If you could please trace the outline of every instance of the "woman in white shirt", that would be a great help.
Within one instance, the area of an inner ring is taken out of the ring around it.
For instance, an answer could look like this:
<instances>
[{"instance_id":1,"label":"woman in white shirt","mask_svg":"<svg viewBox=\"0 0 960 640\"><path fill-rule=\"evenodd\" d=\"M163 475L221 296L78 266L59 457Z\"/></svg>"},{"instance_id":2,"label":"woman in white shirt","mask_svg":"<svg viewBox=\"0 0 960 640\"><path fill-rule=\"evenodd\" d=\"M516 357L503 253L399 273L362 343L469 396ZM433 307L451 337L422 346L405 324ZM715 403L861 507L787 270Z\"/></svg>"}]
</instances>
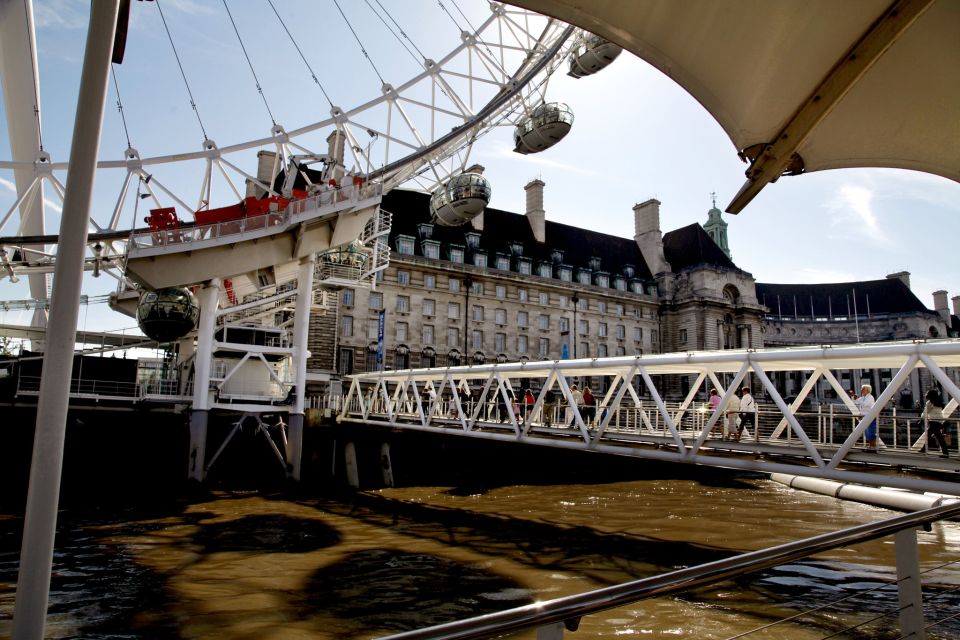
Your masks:
<instances>
[{"instance_id":1,"label":"woman in white shirt","mask_svg":"<svg viewBox=\"0 0 960 640\"><path fill-rule=\"evenodd\" d=\"M856 401L857 406L861 416L865 414L872 409L875 403L875 399L872 393L872 386L868 384L864 384L861 388L861 395ZM865 434L867 445L867 449L871 451L876 451L877 439L877 421L875 418L867 428Z\"/></svg>"}]
</instances>

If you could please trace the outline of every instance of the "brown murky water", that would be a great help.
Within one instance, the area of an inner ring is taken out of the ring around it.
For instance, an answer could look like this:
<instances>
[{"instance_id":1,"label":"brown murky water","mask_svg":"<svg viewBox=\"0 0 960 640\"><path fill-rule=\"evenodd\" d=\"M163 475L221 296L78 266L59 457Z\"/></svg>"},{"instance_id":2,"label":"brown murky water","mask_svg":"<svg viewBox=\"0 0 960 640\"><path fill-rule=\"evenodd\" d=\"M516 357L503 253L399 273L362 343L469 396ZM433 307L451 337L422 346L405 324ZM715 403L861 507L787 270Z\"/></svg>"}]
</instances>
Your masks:
<instances>
[{"instance_id":1,"label":"brown murky water","mask_svg":"<svg viewBox=\"0 0 960 640\"><path fill-rule=\"evenodd\" d=\"M370 638L618 583L891 516L886 510L794 491L764 479L713 473L700 479L656 479L602 484L522 485L473 490L432 487L398 488L327 498L248 492L216 493L160 506L66 510L62 515L52 587L48 638L286 638ZM891 540L868 543L675 598L656 599L585 619L573 638L671 637L704 639L726 638L883 582L894 576ZM882 611L896 610L896 592L889 588L748 637L820 639ZM10 635L21 520L0 515L0 638ZM960 559L960 524L947 523L919 536L924 569ZM960 595L945 590L960 586L960 565L929 573L928 621L957 612ZM895 616L837 636L845 638L897 638ZM929 630L932 638L960 638L957 620ZM535 638L533 631L516 637Z\"/></svg>"}]
</instances>

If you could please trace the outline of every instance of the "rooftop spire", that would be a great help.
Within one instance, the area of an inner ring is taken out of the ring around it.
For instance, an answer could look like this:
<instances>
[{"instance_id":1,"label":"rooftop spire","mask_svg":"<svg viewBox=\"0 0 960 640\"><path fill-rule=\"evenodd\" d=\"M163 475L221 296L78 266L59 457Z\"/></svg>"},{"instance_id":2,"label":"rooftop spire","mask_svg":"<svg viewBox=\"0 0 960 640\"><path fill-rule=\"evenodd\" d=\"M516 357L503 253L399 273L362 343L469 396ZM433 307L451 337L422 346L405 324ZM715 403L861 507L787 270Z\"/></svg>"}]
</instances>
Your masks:
<instances>
[{"instance_id":1,"label":"rooftop spire","mask_svg":"<svg viewBox=\"0 0 960 640\"><path fill-rule=\"evenodd\" d=\"M728 223L722 219L722 212L716 207L717 197L716 192L711 192L712 207L708 213L708 220L703 228L727 257L732 260L732 256L729 249L727 231Z\"/></svg>"}]
</instances>

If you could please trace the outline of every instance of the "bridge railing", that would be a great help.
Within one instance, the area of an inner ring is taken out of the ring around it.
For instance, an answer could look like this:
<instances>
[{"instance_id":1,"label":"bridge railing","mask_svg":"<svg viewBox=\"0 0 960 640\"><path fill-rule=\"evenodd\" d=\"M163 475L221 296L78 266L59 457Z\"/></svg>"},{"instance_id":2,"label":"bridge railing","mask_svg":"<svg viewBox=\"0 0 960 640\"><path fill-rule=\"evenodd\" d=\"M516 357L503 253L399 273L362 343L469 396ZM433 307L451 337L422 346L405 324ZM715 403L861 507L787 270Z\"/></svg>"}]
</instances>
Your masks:
<instances>
[{"instance_id":1,"label":"bridge railing","mask_svg":"<svg viewBox=\"0 0 960 640\"><path fill-rule=\"evenodd\" d=\"M699 587L708 586L829 551L892 536L896 547L896 586L899 606L878 616L885 631L892 627L891 617L898 617L901 638L925 638L927 625L923 605L923 579L918 552L917 531L941 520L960 516L960 503L953 503L854 527L659 575L570 596L421 629L390 635L381 640L464 640L499 637L529 629L538 629L537 640L563 640L565 630L576 631L584 617L630 605L647 599L679 595ZM948 621L951 616L946 619L934 621L930 626ZM777 623L764 625L769 628Z\"/></svg>"}]
</instances>

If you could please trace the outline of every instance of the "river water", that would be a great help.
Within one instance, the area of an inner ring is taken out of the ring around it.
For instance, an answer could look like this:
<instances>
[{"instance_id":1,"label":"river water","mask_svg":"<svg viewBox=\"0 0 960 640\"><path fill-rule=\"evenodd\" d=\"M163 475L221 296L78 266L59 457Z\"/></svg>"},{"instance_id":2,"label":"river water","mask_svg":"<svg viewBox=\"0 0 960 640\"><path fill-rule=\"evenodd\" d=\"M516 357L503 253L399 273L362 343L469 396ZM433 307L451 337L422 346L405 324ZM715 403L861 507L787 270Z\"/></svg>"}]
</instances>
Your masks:
<instances>
[{"instance_id":1,"label":"river water","mask_svg":"<svg viewBox=\"0 0 960 640\"><path fill-rule=\"evenodd\" d=\"M677 475L653 466L643 479L569 483L531 482L494 486L418 486L326 495L259 490L216 490L197 494L99 506L92 500L61 512L47 633L49 638L312 638L363 639L589 590L889 517L893 512L789 489L760 476L694 469ZM574 638L727 638L887 581L894 576L892 539L867 543L673 598L660 598L584 619ZM747 637L820 639L896 606L896 590L887 588ZM0 516L0 638L10 635L22 519L11 512ZM929 569L960 559L960 524L942 523L919 535L922 567ZM960 585L960 565L937 569L926 575L928 621L956 613L960 595L947 591ZM896 614L837 638L896 638ZM960 638L957 620L930 629L931 638ZM535 638L532 631L514 637Z\"/></svg>"}]
</instances>

